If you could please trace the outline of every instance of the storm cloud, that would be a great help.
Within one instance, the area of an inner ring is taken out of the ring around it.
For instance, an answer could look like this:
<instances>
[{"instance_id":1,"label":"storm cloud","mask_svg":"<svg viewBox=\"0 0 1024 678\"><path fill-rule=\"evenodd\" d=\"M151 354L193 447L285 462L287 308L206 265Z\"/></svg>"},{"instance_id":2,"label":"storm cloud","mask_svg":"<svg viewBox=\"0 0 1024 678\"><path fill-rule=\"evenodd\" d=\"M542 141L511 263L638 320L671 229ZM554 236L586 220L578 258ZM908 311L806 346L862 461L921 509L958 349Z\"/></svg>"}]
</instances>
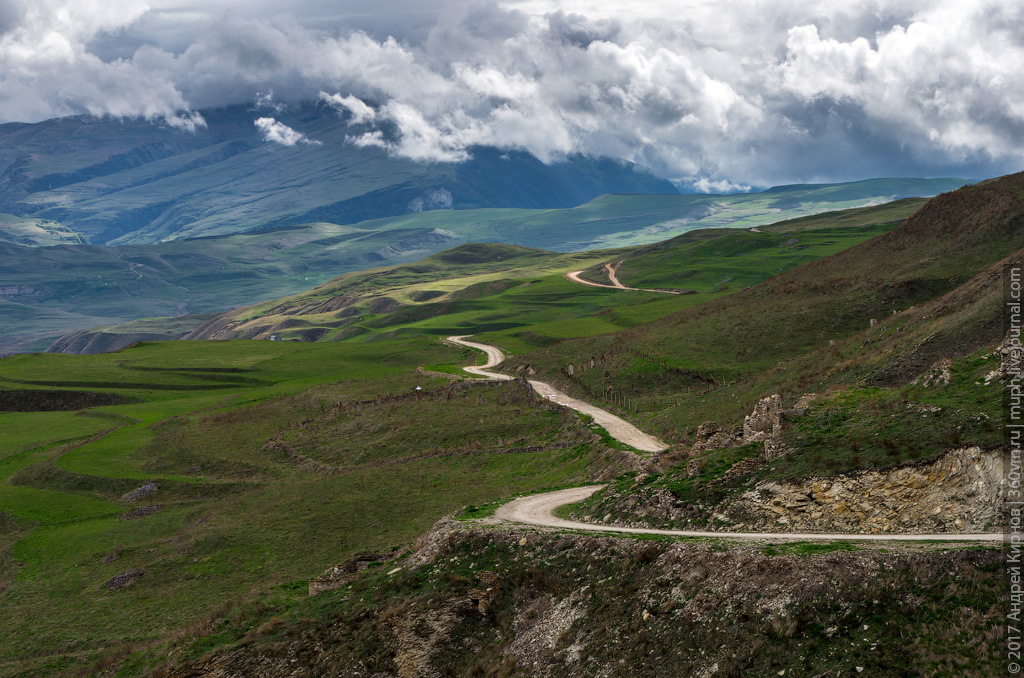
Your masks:
<instances>
[{"instance_id":1,"label":"storm cloud","mask_svg":"<svg viewBox=\"0 0 1024 678\"><path fill-rule=\"evenodd\" d=\"M1024 11L1016 0L864 0L833 7L809 1L638 3L520 1L438 2L379 2L368 12L365 3L297 0L281 15L278 3L168 0L7 0L0 13L0 121L32 121L69 114L140 116L187 131L203 124L201 108L253 102L253 121L269 141L292 144L312 141L276 120L272 106L319 98L352 126L349 143L383 147L393 154L421 161L460 161L478 144L527 150L547 162L575 153L612 156L636 162L688 188L718 190L787 182L845 180L884 175L954 175L982 177L1021 169L1024 149Z\"/></svg>"}]
</instances>

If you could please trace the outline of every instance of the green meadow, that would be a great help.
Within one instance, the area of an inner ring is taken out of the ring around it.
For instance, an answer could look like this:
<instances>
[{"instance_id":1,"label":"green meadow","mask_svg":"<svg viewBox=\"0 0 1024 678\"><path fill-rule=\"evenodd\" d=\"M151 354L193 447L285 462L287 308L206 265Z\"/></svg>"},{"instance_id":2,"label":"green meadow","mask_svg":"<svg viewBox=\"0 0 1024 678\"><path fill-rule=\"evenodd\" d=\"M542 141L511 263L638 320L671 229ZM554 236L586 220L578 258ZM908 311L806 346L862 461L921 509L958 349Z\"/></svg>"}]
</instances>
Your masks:
<instances>
[{"instance_id":1,"label":"green meadow","mask_svg":"<svg viewBox=\"0 0 1024 678\"><path fill-rule=\"evenodd\" d=\"M119 647L160 644L230 601L285 588L301 598L305 581L356 552L406 545L443 514L501 496L584 480L612 456L578 417L537 401L517 384L463 384L417 372L419 365L474 363L473 353L428 338L349 345L250 341L144 344L116 353L93 356L49 355L14 356L0 361L0 385L5 389L61 389L123 395L134 402L68 411L0 413L4 434L0 443L0 601L8 621L0 647L0 675L49 675L90 662ZM108 591L103 582L139 567L146 572L128 588ZM123 495L152 481L156 493L130 502ZM152 513L131 517L131 509L158 506Z\"/></svg>"}]
</instances>

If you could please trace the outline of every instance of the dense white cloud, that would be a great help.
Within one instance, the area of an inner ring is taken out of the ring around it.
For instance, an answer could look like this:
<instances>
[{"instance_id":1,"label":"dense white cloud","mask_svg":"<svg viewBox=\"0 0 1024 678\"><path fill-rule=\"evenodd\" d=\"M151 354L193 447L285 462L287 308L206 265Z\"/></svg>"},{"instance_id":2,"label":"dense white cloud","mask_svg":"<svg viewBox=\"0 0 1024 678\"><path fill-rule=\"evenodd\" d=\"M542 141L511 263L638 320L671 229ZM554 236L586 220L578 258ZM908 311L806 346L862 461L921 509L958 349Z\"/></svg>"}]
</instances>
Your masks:
<instances>
[{"instance_id":1,"label":"dense white cloud","mask_svg":"<svg viewBox=\"0 0 1024 678\"><path fill-rule=\"evenodd\" d=\"M373 121L376 117L376 111L364 102L356 97L351 95L343 96L339 94L331 94L321 91L318 96L319 100L323 101L329 105L340 111L346 111L351 117L351 122L356 125Z\"/></svg>"},{"instance_id":2,"label":"dense white cloud","mask_svg":"<svg viewBox=\"0 0 1024 678\"><path fill-rule=\"evenodd\" d=\"M321 145L320 141L309 139L305 135L282 123L271 117L261 117L255 120L254 125L262 132L264 140L286 146L290 147L300 143L304 144Z\"/></svg>"},{"instance_id":3,"label":"dense white cloud","mask_svg":"<svg viewBox=\"0 0 1024 678\"><path fill-rule=\"evenodd\" d=\"M0 120L32 120L77 112L158 119L186 129L203 123L197 109L249 101L279 118L282 102L318 99L335 108L353 128L349 140L417 160L461 161L475 144L526 149L546 161L579 152L626 158L701 191L793 181L847 179L880 174L992 174L1019 168L1024 158L1024 12L1018 0L862 0L839 4L800 0L673 3L527 0L414 3L409 0L384 1L372 12L356 1L296 0L285 15L269 0L242 3L212 0L201 8L189 0L9 0L0 13ZM302 133L260 113L256 123L268 140L289 145L304 143Z\"/></svg>"}]
</instances>

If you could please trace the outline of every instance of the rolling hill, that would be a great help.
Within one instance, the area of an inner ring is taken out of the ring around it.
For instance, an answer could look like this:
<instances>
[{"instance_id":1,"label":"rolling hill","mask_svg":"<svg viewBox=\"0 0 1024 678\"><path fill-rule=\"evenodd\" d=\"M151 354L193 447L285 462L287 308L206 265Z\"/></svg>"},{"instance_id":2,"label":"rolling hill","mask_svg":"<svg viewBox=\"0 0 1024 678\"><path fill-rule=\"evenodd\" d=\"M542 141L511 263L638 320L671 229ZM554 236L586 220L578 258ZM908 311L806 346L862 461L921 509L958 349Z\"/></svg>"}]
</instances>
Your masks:
<instances>
[{"instance_id":1,"label":"rolling hill","mask_svg":"<svg viewBox=\"0 0 1024 678\"><path fill-rule=\"evenodd\" d=\"M479 331L500 323L513 328L545 322L551 303L560 295L587 296L600 304L590 309L595 313L617 303L598 291L583 289L564 280L560 274L606 260L613 252L605 250L565 254L509 245L468 243L412 263L352 273L297 295L227 312L220 318L187 316L174 320L138 322L81 331L57 341L49 350L71 352L108 350L140 340L177 338L189 330L192 338L222 338L341 339L360 333L426 332L436 334ZM632 264L641 259L664 277L687 270L687 262L700 267L702 273L684 282L697 295L674 299L654 298L644 307L648 315L658 308L663 313L735 290L740 279L751 285L779 271L836 251L886 230L914 212L924 200L910 199L875 207L836 212L834 223L826 215L764 226L759 233L738 229L699 229L655 245L613 250ZM232 284L270 285L276 281L251 275L253 271L272 270L275 262L241 258L248 250L243 243L263 240L267 245L257 254L292 262L313 277L317 262L332 262L327 247L315 249L317 242L273 249L270 233L230 236L234 249L223 250L245 265L225 264L226 271L197 259L186 259L177 267L189 276L181 285L201 291L203 277L218 281L220 288L211 287L207 307L224 297ZM101 287L110 297L104 303L111 307L114 295L123 295L123 305L146 302L144 297L129 294L135 287L120 288ZM713 250L734 241L751 252L747 259L719 255ZM205 241L183 241L152 246L146 251L175 249L180 252ZM136 273L151 276L156 265L143 265L138 257L128 254L114 263L137 262ZM778 233L801 230L799 245L784 245L791 237L780 238ZM223 239L210 239L204 255L213 256ZM289 235L298 243L313 229L297 229ZM680 260L662 261L653 252L670 252ZM33 262L44 250L26 252L24 261ZM142 279L124 274L121 279L140 287ZM584 229L588 222L577 216L577 229ZM699 242L708 242L704 251L691 249ZM602 319L593 316L585 322L598 326ZM359 241L352 237L337 246L344 247ZM69 274L76 270L68 263L60 270ZM175 288L169 288L169 300L178 299ZM532 232L543 233L541 226L534 222ZM609 331L618 327L614 322L606 325ZM516 308L515 315L500 310Z\"/></svg>"},{"instance_id":2,"label":"rolling hill","mask_svg":"<svg viewBox=\"0 0 1024 678\"><path fill-rule=\"evenodd\" d=\"M950 185L946 180L873 180L832 186L793 187L764 194L651 196L647 195L606 195L574 208L537 210L514 209L436 210L345 226L322 222L235 235L178 240L160 244L107 247L72 244L35 248L0 242L0 352L40 350L65 333L142 318L213 312L296 293L344 273L392 263L413 261L428 254L465 242L502 242L559 251L603 248L652 243L678 233L711 227L754 227L793 217L888 200L903 193L938 191ZM893 215L908 215L920 202L905 198L892 204Z\"/></svg>"}]
</instances>

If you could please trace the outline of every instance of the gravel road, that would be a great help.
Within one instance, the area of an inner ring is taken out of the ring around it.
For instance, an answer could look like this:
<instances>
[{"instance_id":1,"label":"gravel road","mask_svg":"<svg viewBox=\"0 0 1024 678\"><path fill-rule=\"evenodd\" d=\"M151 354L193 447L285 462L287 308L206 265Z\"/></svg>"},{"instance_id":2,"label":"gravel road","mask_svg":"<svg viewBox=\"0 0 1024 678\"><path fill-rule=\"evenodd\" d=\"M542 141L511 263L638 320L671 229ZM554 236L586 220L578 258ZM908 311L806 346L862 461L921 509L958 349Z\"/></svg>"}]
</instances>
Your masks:
<instances>
[{"instance_id":1,"label":"gravel road","mask_svg":"<svg viewBox=\"0 0 1024 678\"><path fill-rule=\"evenodd\" d=\"M495 518L502 521L547 527L590 531L689 537L711 537L750 540L808 541L941 541L964 542L1000 542L1005 537L998 533L976 534L903 534L783 533L716 532L619 527L577 522L556 517L553 512L557 507L582 501L604 486L592 485L528 496L513 501L499 507L495 514Z\"/></svg>"},{"instance_id":2,"label":"gravel road","mask_svg":"<svg viewBox=\"0 0 1024 678\"><path fill-rule=\"evenodd\" d=\"M658 439L643 432L630 423L611 413L590 404L568 396L545 382L530 380L530 384L539 395L552 401L590 416L615 439L638 450L653 452L667 449L668 445ZM500 380L512 380L510 376L489 371L504 360L504 356L498 348L477 342L467 341L465 336L452 336L447 339L453 343L483 351L488 355L486 365L466 367L462 369L472 374Z\"/></svg>"},{"instance_id":3,"label":"gravel road","mask_svg":"<svg viewBox=\"0 0 1024 678\"><path fill-rule=\"evenodd\" d=\"M590 281L580 277L583 271L582 270L566 273L565 277L569 280L578 284L592 287L649 292L665 294L679 294L679 291L627 287L620 282L616 276L616 268L609 264L605 264L605 268L612 284L603 284Z\"/></svg>"}]
</instances>

